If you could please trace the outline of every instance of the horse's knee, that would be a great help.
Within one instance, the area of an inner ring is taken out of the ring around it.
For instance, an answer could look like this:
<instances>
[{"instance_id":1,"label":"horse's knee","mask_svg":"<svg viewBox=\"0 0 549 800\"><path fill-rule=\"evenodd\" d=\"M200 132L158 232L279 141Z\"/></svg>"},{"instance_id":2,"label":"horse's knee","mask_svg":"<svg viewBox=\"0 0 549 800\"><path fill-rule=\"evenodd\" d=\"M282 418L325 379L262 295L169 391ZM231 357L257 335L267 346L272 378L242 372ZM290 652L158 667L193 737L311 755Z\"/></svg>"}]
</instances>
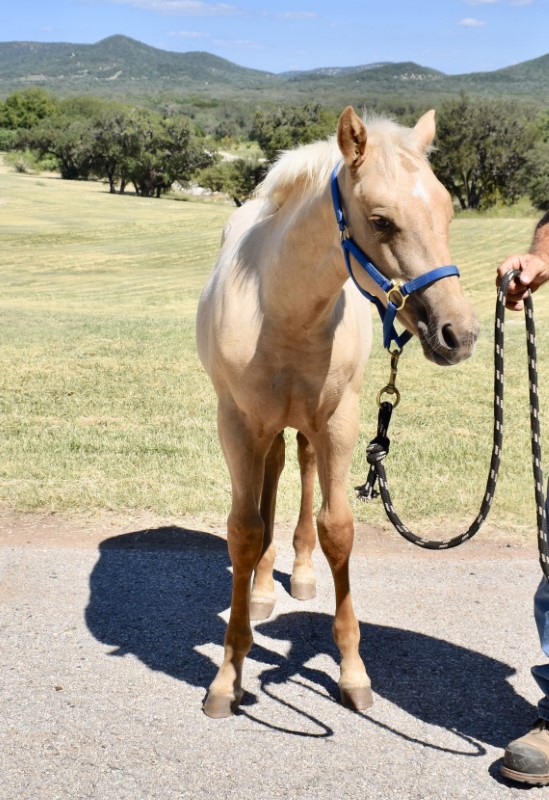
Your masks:
<instances>
[{"instance_id":1,"label":"horse's knee","mask_svg":"<svg viewBox=\"0 0 549 800\"><path fill-rule=\"evenodd\" d=\"M329 507L325 503L320 510L317 517L317 525L320 536L329 537L334 533L345 532L353 528L354 520L352 512L348 502L333 504Z\"/></svg>"},{"instance_id":2,"label":"horse's knee","mask_svg":"<svg viewBox=\"0 0 549 800\"><path fill-rule=\"evenodd\" d=\"M332 568L336 569L347 564L352 548L354 537L354 520L350 509L343 509L338 514L322 509L318 516L317 521L318 536L321 547Z\"/></svg>"},{"instance_id":3,"label":"horse's knee","mask_svg":"<svg viewBox=\"0 0 549 800\"><path fill-rule=\"evenodd\" d=\"M264 526L263 520L259 513L248 515L244 517L231 512L228 521L228 534L227 538L229 555L234 568L239 568L251 573L259 559L263 548Z\"/></svg>"}]
</instances>

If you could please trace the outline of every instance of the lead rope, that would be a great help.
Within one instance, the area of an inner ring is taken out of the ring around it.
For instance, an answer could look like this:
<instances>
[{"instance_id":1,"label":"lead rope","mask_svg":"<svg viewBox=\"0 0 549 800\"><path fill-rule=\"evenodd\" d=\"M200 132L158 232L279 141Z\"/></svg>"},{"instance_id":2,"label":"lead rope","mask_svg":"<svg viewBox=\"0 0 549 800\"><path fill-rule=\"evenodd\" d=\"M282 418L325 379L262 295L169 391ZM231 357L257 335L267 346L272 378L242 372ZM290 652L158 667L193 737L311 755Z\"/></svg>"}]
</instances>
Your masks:
<instances>
[{"instance_id":1,"label":"lead rope","mask_svg":"<svg viewBox=\"0 0 549 800\"><path fill-rule=\"evenodd\" d=\"M359 498L365 501L380 494L388 518L399 533L410 542L425 549L438 550L447 549L458 546L474 536L488 516L494 496L500 464L503 440L504 352L504 333L505 301L510 281L520 273L516 270L511 270L503 278L498 290L496 307L494 337L494 420L492 453L486 488L479 513L467 531L447 540L437 541L429 540L415 534L402 523L391 500L384 464L390 444L387 433L392 413L400 398L395 382L399 351L391 352L391 377L389 383L378 395L379 414L377 435L367 447L367 458L370 468L366 483L355 490ZM549 559L546 516L541 459L537 358L532 296L529 291L524 301L528 364L532 460L534 478L538 545L540 565L545 576L549 580ZM380 400L384 393L394 396L394 402ZM379 486L379 493L375 489L376 478Z\"/></svg>"}]
</instances>

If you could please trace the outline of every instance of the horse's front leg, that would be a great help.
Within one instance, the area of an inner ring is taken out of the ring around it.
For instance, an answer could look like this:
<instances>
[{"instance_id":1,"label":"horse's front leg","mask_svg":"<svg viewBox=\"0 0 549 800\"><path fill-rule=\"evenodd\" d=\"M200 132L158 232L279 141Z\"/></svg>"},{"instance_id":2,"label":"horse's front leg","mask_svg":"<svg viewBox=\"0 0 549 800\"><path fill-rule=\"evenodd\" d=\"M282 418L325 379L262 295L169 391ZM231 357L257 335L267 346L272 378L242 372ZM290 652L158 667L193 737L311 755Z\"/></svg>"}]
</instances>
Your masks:
<instances>
[{"instance_id":1,"label":"horse's front leg","mask_svg":"<svg viewBox=\"0 0 549 800\"><path fill-rule=\"evenodd\" d=\"M334 639L341 653L341 667L339 684L341 700L344 705L357 710L364 710L373 704L370 680L359 652L360 634L358 622L352 606L349 577L349 562L354 536L354 525L352 513L347 497L347 482L351 458L358 432L358 398L351 393L341 404L328 423L326 431L314 441L318 462L319 480L323 499L317 522L319 541L330 566L334 580L336 607L333 628Z\"/></svg>"},{"instance_id":2,"label":"horse's front leg","mask_svg":"<svg viewBox=\"0 0 549 800\"><path fill-rule=\"evenodd\" d=\"M225 638L223 663L209 689L203 709L208 716L218 718L230 716L236 709L242 697L242 669L244 660L252 645L253 639L250 624L250 587L252 573L261 555L263 542L264 524L259 511L259 501L263 479L265 456L270 444L255 437L246 424L245 418L231 402L227 400L219 403L218 412L219 434L224 454L230 471L232 487L232 505L228 520L227 536L229 553L233 569L231 607Z\"/></svg>"}]
</instances>

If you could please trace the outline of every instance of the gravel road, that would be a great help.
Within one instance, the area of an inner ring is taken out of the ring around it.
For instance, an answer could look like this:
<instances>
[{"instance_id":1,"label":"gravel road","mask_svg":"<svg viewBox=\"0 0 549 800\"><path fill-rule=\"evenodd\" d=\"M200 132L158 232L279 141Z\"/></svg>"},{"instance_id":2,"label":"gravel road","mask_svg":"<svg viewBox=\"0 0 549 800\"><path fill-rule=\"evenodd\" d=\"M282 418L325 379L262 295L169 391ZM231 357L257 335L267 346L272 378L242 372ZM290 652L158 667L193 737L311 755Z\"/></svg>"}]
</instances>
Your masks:
<instances>
[{"instance_id":1,"label":"gravel road","mask_svg":"<svg viewBox=\"0 0 549 800\"><path fill-rule=\"evenodd\" d=\"M219 663L230 595L230 570L225 541L214 533L180 527L106 532L99 536L55 538L40 531L17 533L12 526L0 526L0 622L2 649L0 752L0 800L173 800L180 798L328 800L354 798L413 800L471 799L549 796L549 787L524 790L501 781L498 770L502 749L508 740L523 733L535 717L536 688L528 670L540 654L531 611L533 592L541 573L532 550L471 543L452 553L425 553L405 544L369 547L362 531L352 566L354 603L362 628L362 651L372 682L376 704L365 713L354 713L338 705L336 653L331 638L333 595L330 573L320 552L316 553L318 596L303 603L288 596L292 549L288 537L281 538L277 563L277 604L273 618L255 625L255 643L245 673L246 698L239 714L227 720L210 720L201 713L201 701Z\"/></svg>"}]
</instances>

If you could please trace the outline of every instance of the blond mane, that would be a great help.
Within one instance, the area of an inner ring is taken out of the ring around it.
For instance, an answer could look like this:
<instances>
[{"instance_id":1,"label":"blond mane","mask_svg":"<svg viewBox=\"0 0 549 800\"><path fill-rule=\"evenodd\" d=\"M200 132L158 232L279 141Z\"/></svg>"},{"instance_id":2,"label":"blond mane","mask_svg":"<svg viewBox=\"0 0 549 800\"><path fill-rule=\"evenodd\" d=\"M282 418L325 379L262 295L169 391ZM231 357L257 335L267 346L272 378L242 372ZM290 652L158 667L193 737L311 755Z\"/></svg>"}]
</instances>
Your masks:
<instances>
[{"instance_id":1,"label":"blond mane","mask_svg":"<svg viewBox=\"0 0 549 800\"><path fill-rule=\"evenodd\" d=\"M325 190L333 169L341 158L336 136L328 139L301 146L291 150L282 151L280 155L256 190L255 196L266 200L277 208L281 207L290 193L297 188L314 196ZM394 174L398 155L404 153L417 162L426 160L424 153L418 148L413 129L401 125L388 118L365 118L368 138L368 145L374 157L382 163L389 174Z\"/></svg>"}]
</instances>

